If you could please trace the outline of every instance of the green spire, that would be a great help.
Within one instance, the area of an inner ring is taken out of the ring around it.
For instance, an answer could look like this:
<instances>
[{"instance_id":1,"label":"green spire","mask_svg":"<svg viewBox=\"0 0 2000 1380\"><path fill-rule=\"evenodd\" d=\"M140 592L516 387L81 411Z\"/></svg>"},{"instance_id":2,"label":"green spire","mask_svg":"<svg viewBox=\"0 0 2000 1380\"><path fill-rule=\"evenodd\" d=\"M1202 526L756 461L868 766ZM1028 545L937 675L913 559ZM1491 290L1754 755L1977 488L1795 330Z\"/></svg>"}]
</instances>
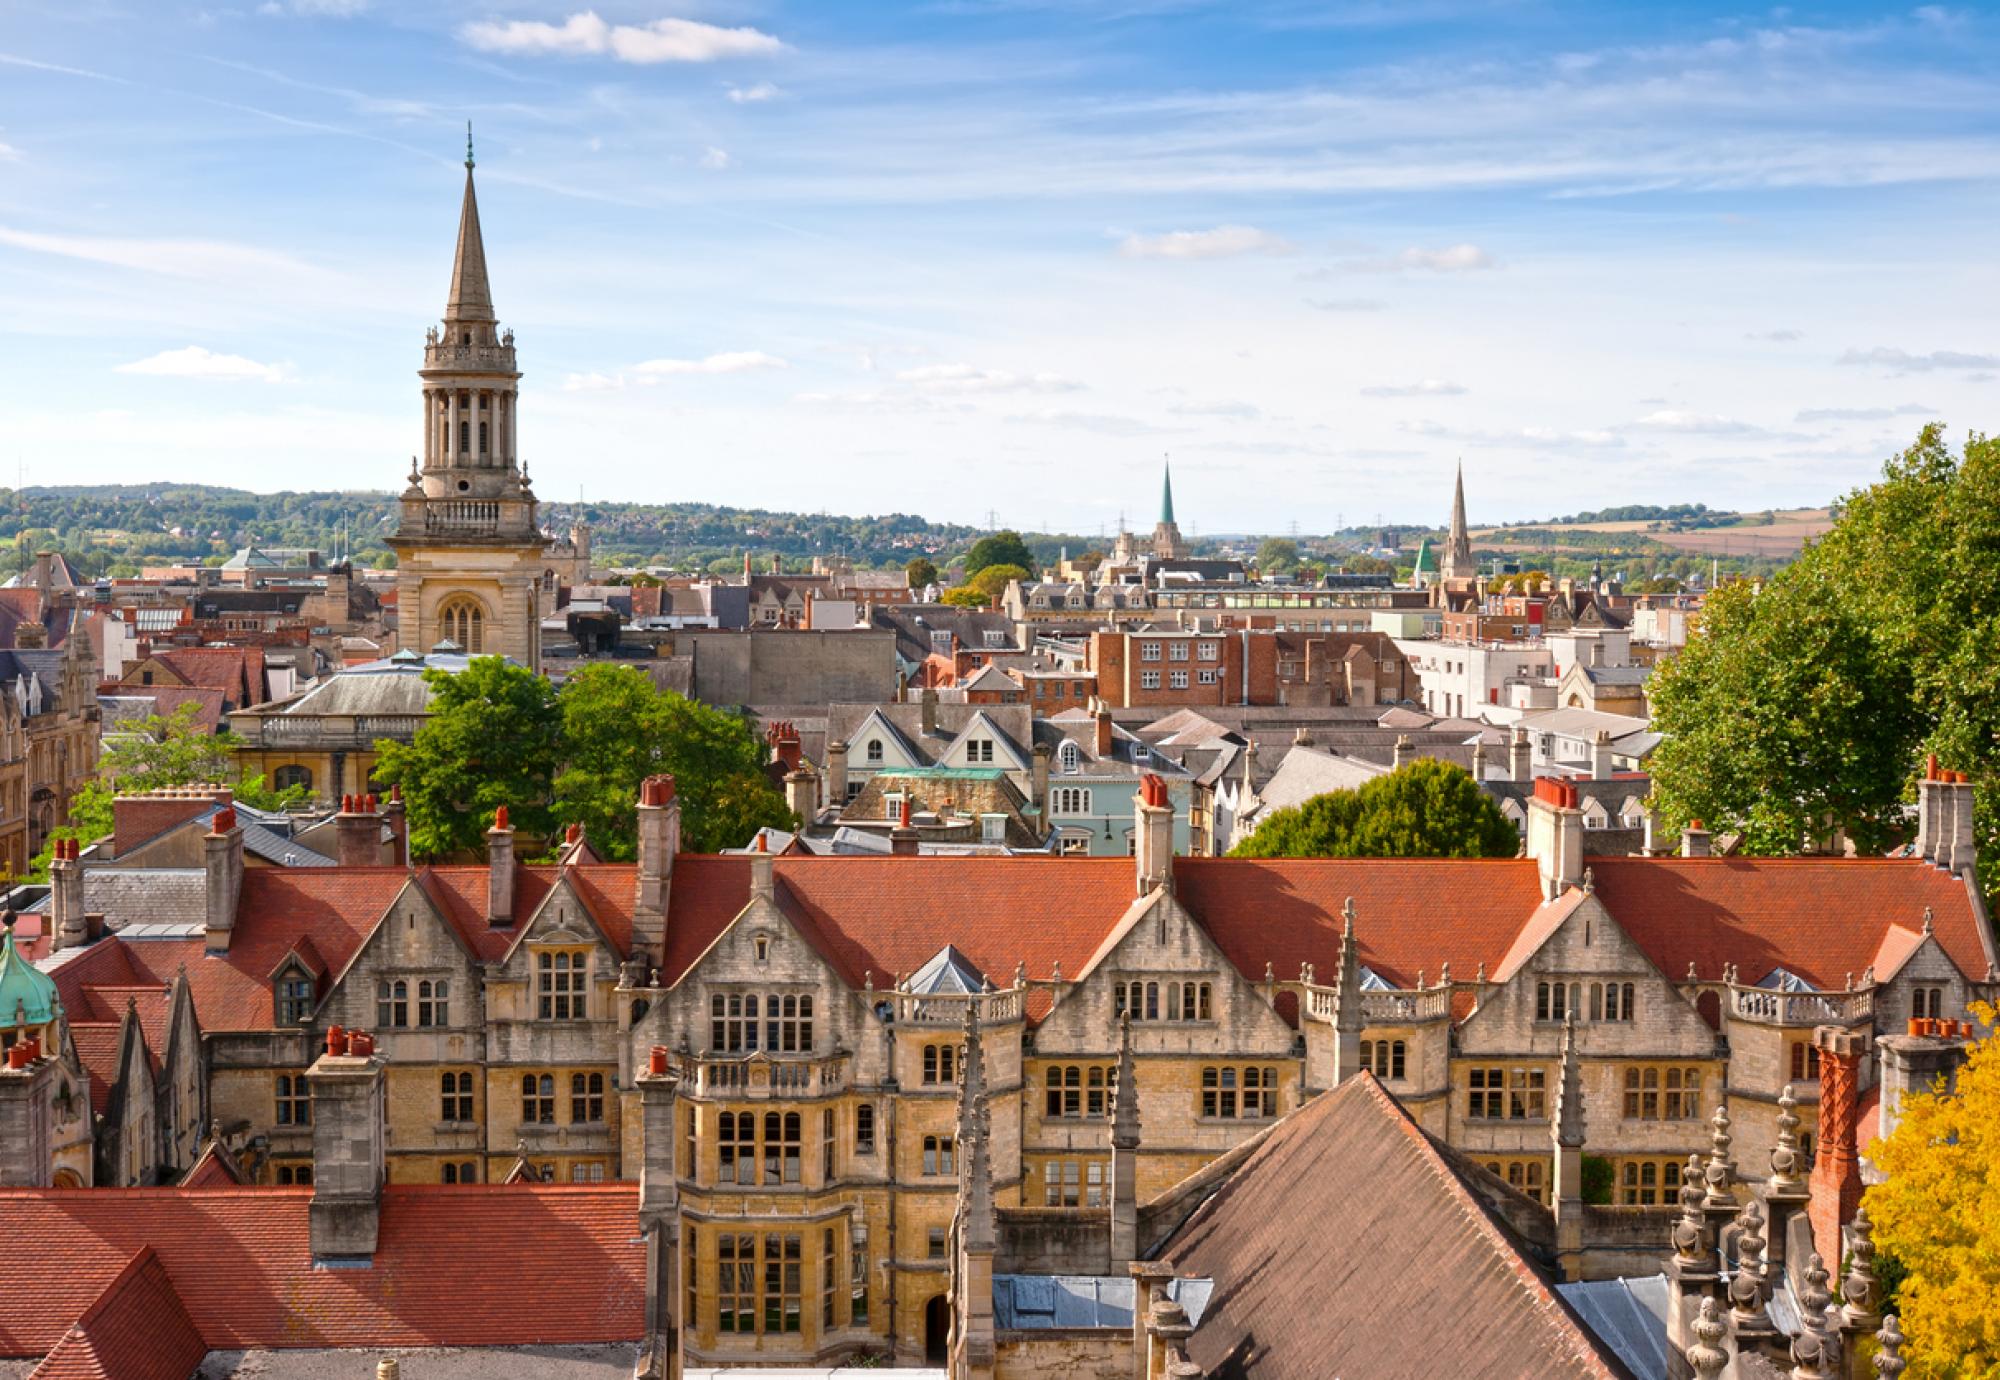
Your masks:
<instances>
[{"instance_id":1,"label":"green spire","mask_svg":"<svg viewBox=\"0 0 2000 1380\"><path fill-rule=\"evenodd\" d=\"M1175 524L1171 479L1170 464L1163 460L1163 490L1161 506L1160 523L1169 526Z\"/></svg>"},{"instance_id":2,"label":"green spire","mask_svg":"<svg viewBox=\"0 0 2000 1380\"><path fill-rule=\"evenodd\" d=\"M53 1020L59 1008L55 982L27 961L15 947L12 918L9 914L5 930L0 930L0 1024L12 1029L20 1020L30 1027L39 1027Z\"/></svg>"}]
</instances>

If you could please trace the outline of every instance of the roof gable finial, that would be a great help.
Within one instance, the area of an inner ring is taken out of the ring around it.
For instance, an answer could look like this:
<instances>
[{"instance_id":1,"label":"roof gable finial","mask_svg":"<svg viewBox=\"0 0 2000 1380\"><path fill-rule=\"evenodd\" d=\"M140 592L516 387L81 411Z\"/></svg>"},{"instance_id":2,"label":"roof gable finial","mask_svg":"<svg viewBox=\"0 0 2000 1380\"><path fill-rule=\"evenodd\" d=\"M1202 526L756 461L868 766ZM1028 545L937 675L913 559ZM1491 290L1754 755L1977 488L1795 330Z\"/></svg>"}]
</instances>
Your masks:
<instances>
[{"instance_id":1,"label":"roof gable finial","mask_svg":"<svg viewBox=\"0 0 2000 1380\"><path fill-rule=\"evenodd\" d=\"M467 139L465 165L468 170L472 169L475 163L473 146L472 125L469 119L467 125Z\"/></svg>"}]
</instances>

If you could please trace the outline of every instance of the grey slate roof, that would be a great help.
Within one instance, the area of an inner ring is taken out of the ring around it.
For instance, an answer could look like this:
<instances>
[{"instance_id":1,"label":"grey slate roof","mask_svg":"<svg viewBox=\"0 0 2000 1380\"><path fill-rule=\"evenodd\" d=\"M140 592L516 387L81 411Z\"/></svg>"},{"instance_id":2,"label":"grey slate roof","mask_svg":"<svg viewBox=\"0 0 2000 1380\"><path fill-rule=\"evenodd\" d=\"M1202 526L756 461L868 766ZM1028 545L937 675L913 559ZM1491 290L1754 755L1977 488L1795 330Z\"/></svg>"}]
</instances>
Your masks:
<instances>
[{"instance_id":1,"label":"grey slate roof","mask_svg":"<svg viewBox=\"0 0 2000 1380\"><path fill-rule=\"evenodd\" d=\"M134 922L178 924L183 923L206 924L206 873L201 868L145 868L85 867L82 876L85 912L105 915L107 927L115 930Z\"/></svg>"}]
</instances>

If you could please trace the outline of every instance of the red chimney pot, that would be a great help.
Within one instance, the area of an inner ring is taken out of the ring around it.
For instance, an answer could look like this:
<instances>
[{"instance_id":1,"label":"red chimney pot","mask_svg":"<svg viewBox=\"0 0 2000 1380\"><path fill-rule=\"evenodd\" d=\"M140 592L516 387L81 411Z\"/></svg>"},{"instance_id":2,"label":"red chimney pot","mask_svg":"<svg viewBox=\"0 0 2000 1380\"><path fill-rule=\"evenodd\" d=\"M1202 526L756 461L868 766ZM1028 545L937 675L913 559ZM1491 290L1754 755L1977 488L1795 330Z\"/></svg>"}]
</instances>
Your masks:
<instances>
[{"instance_id":1,"label":"red chimney pot","mask_svg":"<svg viewBox=\"0 0 2000 1380\"><path fill-rule=\"evenodd\" d=\"M495 812L493 829L497 831L505 831L509 829L509 813L507 805L500 805Z\"/></svg>"},{"instance_id":2,"label":"red chimney pot","mask_svg":"<svg viewBox=\"0 0 2000 1380\"><path fill-rule=\"evenodd\" d=\"M331 1056L339 1056L345 1048L345 1033L342 1027L336 1025L329 1028L326 1034L326 1053Z\"/></svg>"},{"instance_id":3,"label":"red chimney pot","mask_svg":"<svg viewBox=\"0 0 2000 1380\"><path fill-rule=\"evenodd\" d=\"M651 1047L649 1054L649 1073L656 1076L663 1075L667 1072L668 1053L667 1047L662 1045L656 1045Z\"/></svg>"}]
</instances>

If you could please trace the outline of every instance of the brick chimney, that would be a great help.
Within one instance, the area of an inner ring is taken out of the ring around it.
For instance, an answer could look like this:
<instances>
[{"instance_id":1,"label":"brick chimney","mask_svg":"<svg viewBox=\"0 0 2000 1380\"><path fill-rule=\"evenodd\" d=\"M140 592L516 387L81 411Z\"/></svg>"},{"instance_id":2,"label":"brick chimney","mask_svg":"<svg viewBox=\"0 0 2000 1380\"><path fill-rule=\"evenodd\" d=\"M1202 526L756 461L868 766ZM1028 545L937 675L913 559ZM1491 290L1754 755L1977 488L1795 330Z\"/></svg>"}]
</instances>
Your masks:
<instances>
[{"instance_id":1,"label":"brick chimney","mask_svg":"<svg viewBox=\"0 0 2000 1380\"><path fill-rule=\"evenodd\" d=\"M80 849L77 840L56 840L49 868L50 884L50 919L56 949L72 947L88 941L88 925L85 918L82 869L78 856Z\"/></svg>"},{"instance_id":2,"label":"brick chimney","mask_svg":"<svg viewBox=\"0 0 2000 1380\"><path fill-rule=\"evenodd\" d=\"M1094 755L1100 760L1107 760L1111 757L1114 737L1112 714L1101 698L1093 699L1091 709L1094 719Z\"/></svg>"},{"instance_id":3,"label":"brick chimney","mask_svg":"<svg viewBox=\"0 0 2000 1380\"><path fill-rule=\"evenodd\" d=\"M337 860L342 867L359 867L379 865L381 853L381 820L376 808L376 798L368 794L343 796L341 811L336 817Z\"/></svg>"},{"instance_id":4,"label":"brick chimney","mask_svg":"<svg viewBox=\"0 0 2000 1380\"><path fill-rule=\"evenodd\" d=\"M900 803L898 823L890 832L891 855L902 856L916 856L919 852L920 837L912 822L912 805L909 797L906 793Z\"/></svg>"},{"instance_id":5,"label":"brick chimney","mask_svg":"<svg viewBox=\"0 0 2000 1380\"><path fill-rule=\"evenodd\" d=\"M229 949L243 879L244 855L243 837L233 804L220 809L212 818L210 832L204 837L205 889L205 948L212 953L223 953Z\"/></svg>"},{"instance_id":6,"label":"brick chimney","mask_svg":"<svg viewBox=\"0 0 2000 1380\"><path fill-rule=\"evenodd\" d=\"M1584 831L1576 784L1549 776L1535 779L1533 794L1528 803L1525 847L1527 855L1537 861L1545 899L1554 900L1567 888L1582 883Z\"/></svg>"},{"instance_id":7,"label":"brick chimney","mask_svg":"<svg viewBox=\"0 0 2000 1380\"><path fill-rule=\"evenodd\" d=\"M844 740L834 740L827 745L827 803L837 810L845 806L847 799L847 760L848 746Z\"/></svg>"},{"instance_id":8,"label":"brick chimney","mask_svg":"<svg viewBox=\"0 0 2000 1380\"><path fill-rule=\"evenodd\" d=\"M1682 831L1680 855L1687 858L1708 857L1712 855L1712 840L1710 832L1704 827L1702 821L1694 819Z\"/></svg>"},{"instance_id":9,"label":"brick chimney","mask_svg":"<svg viewBox=\"0 0 2000 1380\"><path fill-rule=\"evenodd\" d=\"M112 858L122 858L130 850L176 826L198 817L216 805L229 804L233 795L227 787L175 787L117 796L113 803Z\"/></svg>"},{"instance_id":10,"label":"brick chimney","mask_svg":"<svg viewBox=\"0 0 2000 1380\"><path fill-rule=\"evenodd\" d=\"M391 831L390 854L390 866L408 866L408 820L399 785L392 786L390 797L383 811L384 819Z\"/></svg>"},{"instance_id":11,"label":"brick chimney","mask_svg":"<svg viewBox=\"0 0 2000 1380\"><path fill-rule=\"evenodd\" d=\"M664 961L664 943L674 860L680 846L680 810L672 775L658 775L642 780L637 811L637 875L633 930L634 958L643 957L650 967L659 967Z\"/></svg>"},{"instance_id":12,"label":"brick chimney","mask_svg":"<svg viewBox=\"0 0 2000 1380\"><path fill-rule=\"evenodd\" d=\"M775 721L766 730L767 743L771 750L771 760L784 766L788 772L798 770L803 762L801 740L796 724L788 721Z\"/></svg>"},{"instance_id":13,"label":"brick chimney","mask_svg":"<svg viewBox=\"0 0 2000 1380\"><path fill-rule=\"evenodd\" d=\"M514 830L510 827L508 807L503 805L496 809L493 826L486 833L488 848L488 891L487 914L489 925L498 928L510 927L514 922L515 871L514 866Z\"/></svg>"},{"instance_id":14,"label":"brick chimney","mask_svg":"<svg viewBox=\"0 0 2000 1380\"><path fill-rule=\"evenodd\" d=\"M1513 728L1508 747L1508 780L1519 783L1526 783L1532 779L1532 755L1528 729L1518 725Z\"/></svg>"},{"instance_id":15,"label":"brick chimney","mask_svg":"<svg viewBox=\"0 0 2000 1380\"><path fill-rule=\"evenodd\" d=\"M921 732L926 737L935 735L937 731L937 722L938 697L935 687L927 684L923 688L919 697Z\"/></svg>"},{"instance_id":16,"label":"brick chimney","mask_svg":"<svg viewBox=\"0 0 2000 1380\"><path fill-rule=\"evenodd\" d=\"M1160 887L1172 888L1173 831L1174 812L1165 780L1153 772L1142 775L1135 808L1135 850L1137 894L1145 895Z\"/></svg>"},{"instance_id":17,"label":"brick chimney","mask_svg":"<svg viewBox=\"0 0 2000 1380\"><path fill-rule=\"evenodd\" d=\"M314 1189L309 1211L310 1250L316 1263L371 1260L377 1245L384 1166L384 1062L375 1055L370 1035L334 1028L328 1032L327 1049L307 1071L313 1122Z\"/></svg>"},{"instance_id":18,"label":"brick chimney","mask_svg":"<svg viewBox=\"0 0 2000 1380\"><path fill-rule=\"evenodd\" d=\"M774 899L774 856L769 852L767 836L760 831L756 838L754 849L750 852L751 866L750 895L752 901L770 901Z\"/></svg>"},{"instance_id":19,"label":"brick chimney","mask_svg":"<svg viewBox=\"0 0 2000 1380\"><path fill-rule=\"evenodd\" d=\"M1857 1142L1858 1073L1869 1040L1868 1033L1835 1026L1820 1026L1813 1031L1820 1062L1819 1138L1811 1177L1808 1213L1815 1251L1836 1270L1842 1258L1842 1230L1859 1205L1863 1188Z\"/></svg>"}]
</instances>

